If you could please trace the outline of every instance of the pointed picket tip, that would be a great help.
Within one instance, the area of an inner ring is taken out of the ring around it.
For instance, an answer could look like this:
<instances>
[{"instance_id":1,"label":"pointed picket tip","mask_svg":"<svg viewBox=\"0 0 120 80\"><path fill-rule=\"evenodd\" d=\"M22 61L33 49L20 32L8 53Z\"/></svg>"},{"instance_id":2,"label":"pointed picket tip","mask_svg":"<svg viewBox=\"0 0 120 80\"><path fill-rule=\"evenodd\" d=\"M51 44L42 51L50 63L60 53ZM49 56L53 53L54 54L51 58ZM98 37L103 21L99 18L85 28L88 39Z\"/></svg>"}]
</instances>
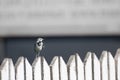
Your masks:
<instances>
[{"instance_id":1,"label":"pointed picket tip","mask_svg":"<svg viewBox=\"0 0 120 80\"><path fill-rule=\"evenodd\" d=\"M98 61L99 61L99 60L95 53L92 54L93 58L94 59Z\"/></svg>"},{"instance_id":2,"label":"pointed picket tip","mask_svg":"<svg viewBox=\"0 0 120 80\"><path fill-rule=\"evenodd\" d=\"M13 62L11 58L9 58L9 65L10 69L9 74L10 72L9 76L10 74L10 80L15 80L15 68Z\"/></svg>"},{"instance_id":3,"label":"pointed picket tip","mask_svg":"<svg viewBox=\"0 0 120 80\"><path fill-rule=\"evenodd\" d=\"M74 61L75 63L75 55L71 55L69 58L68 63L67 61L67 66L70 66Z\"/></svg>"},{"instance_id":4,"label":"pointed picket tip","mask_svg":"<svg viewBox=\"0 0 120 80\"><path fill-rule=\"evenodd\" d=\"M78 53L75 53L75 57L76 56L80 57Z\"/></svg>"},{"instance_id":5,"label":"pointed picket tip","mask_svg":"<svg viewBox=\"0 0 120 80\"><path fill-rule=\"evenodd\" d=\"M101 72L102 78L101 76L102 80L115 80L115 62L113 57L111 53L112 52L103 51L100 59L101 67Z\"/></svg>"},{"instance_id":6,"label":"pointed picket tip","mask_svg":"<svg viewBox=\"0 0 120 80\"><path fill-rule=\"evenodd\" d=\"M16 80L23 80L24 78L24 57L22 56L23 57L19 57L15 65L16 76Z\"/></svg>"},{"instance_id":7,"label":"pointed picket tip","mask_svg":"<svg viewBox=\"0 0 120 80\"><path fill-rule=\"evenodd\" d=\"M116 59L114 60L118 60L119 57L120 59L120 47L118 50L117 48L116 54L114 58Z\"/></svg>"},{"instance_id":8,"label":"pointed picket tip","mask_svg":"<svg viewBox=\"0 0 120 80\"><path fill-rule=\"evenodd\" d=\"M22 61L24 64L24 57L22 56L20 57L19 57L15 65L15 69Z\"/></svg>"},{"instance_id":9,"label":"pointed picket tip","mask_svg":"<svg viewBox=\"0 0 120 80\"><path fill-rule=\"evenodd\" d=\"M50 80L50 68L45 58L43 57L41 57L41 68L42 74L41 72L42 76L42 80Z\"/></svg>"},{"instance_id":10,"label":"pointed picket tip","mask_svg":"<svg viewBox=\"0 0 120 80\"><path fill-rule=\"evenodd\" d=\"M25 65L27 62L27 64L31 66L31 65L26 57L25 59L24 57Z\"/></svg>"},{"instance_id":11,"label":"pointed picket tip","mask_svg":"<svg viewBox=\"0 0 120 80\"><path fill-rule=\"evenodd\" d=\"M42 56L43 57L39 57L35 59L32 65L33 73L33 79L36 80L50 80L50 68L45 58Z\"/></svg>"},{"instance_id":12,"label":"pointed picket tip","mask_svg":"<svg viewBox=\"0 0 120 80\"><path fill-rule=\"evenodd\" d=\"M100 62L98 58L95 53L92 53L92 58L94 62L99 63Z\"/></svg>"},{"instance_id":13,"label":"pointed picket tip","mask_svg":"<svg viewBox=\"0 0 120 80\"><path fill-rule=\"evenodd\" d=\"M111 53L112 52L104 51L103 51L101 55L100 60L101 61L105 58L112 60L111 59L113 60L114 59Z\"/></svg>"},{"instance_id":14,"label":"pointed picket tip","mask_svg":"<svg viewBox=\"0 0 120 80\"><path fill-rule=\"evenodd\" d=\"M109 65L108 60L108 52L107 51L103 51L100 58L100 62L101 74L101 80L109 80L109 76L108 71L109 73L108 66L109 66L108 63Z\"/></svg>"},{"instance_id":15,"label":"pointed picket tip","mask_svg":"<svg viewBox=\"0 0 120 80\"><path fill-rule=\"evenodd\" d=\"M32 67L30 63L27 58L24 58L24 63L26 68L27 67L31 68Z\"/></svg>"},{"instance_id":16,"label":"pointed picket tip","mask_svg":"<svg viewBox=\"0 0 120 80\"><path fill-rule=\"evenodd\" d=\"M59 69L60 71L59 66L59 58L60 57L56 56L52 59L50 66L51 70L51 76L52 80L59 80ZM54 76L54 74L55 74L55 75Z\"/></svg>"},{"instance_id":17,"label":"pointed picket tip","mask_svg":"<svg viewBox=\"0 0 120 80\"><path fill-rule=\"evenodd\" d=\"M60 60L59 60L61 63L66 65L66 64L62 56L59 57Z\"/></svg>"},{"instance_id":18,"label":"pointed picket tip","mask_svg":"<svg viewBox=\"0 0 120 80\"><path fill-rule=\"evenodd\" d=\"M88 52L84 60L84 67L85 73L84 71L85 75L84 73L85 77L85 79L88 80L93 80L92 77L92 66L93 68L92 63L92 53L90 52Z\"/></svg>"},{"instance_id":19,"label":"pointed picket tip","mask_svg":"<svg viewBox=\"0 0 120 80\"><path fill-rule=\"evenodd\" d=\"M112 59L113 61L114 58L112 54L110 53L112 52L108 52L108 56L110 60Z\"/></svg>"},{"instance_id":20,"label":"pointed picket tip","mask_svg":"<svg viewBox=\"0 0 120 80\"><path fill-rule=\"evenodd\" d=\"M81 58L77 52L75 55L77 62L82 63L83 65L83 63L81 59Z\"/></svg>"},{"instance_id":21,"label":"pointed picket tip","mask_svg":"<svg viewBox=\"0 0 120 80\"><path fill-rule=\"evenodd\" d=\"M94 53L92 53L93 59L98 60L99 60L96 54Z\"/></svg>"},{"instance_id":22,"label":"pointed picket tip","mask_svg":"<svg viewBox=\"0 0 120 80\"><path fill-rule=\"evenodd\" d=\"M14 66L13 62L11 58L5 58L2 63L0 67L0 70L2 70L7 63L9 67L10 66L14 67Z\"/></svg>"},{"instance_id":23,"label":"pointed picket tip","mask_svg":"<svg viewBox=\"0 0 120 80\"><path fill-rule=\"evenodd\" d=\"M25 65L24 62L24 57L19 57L15 65L16 76L16 80L24 80L25 78L25 74L24 76L25 71L24 66Z\"/></svg>"},{"instance_id":24,"label":"pointed picket tip","mask_svg":"<svg viewBox=\"0 0 120 80\"><path fill-rule=\"evenodd\" d=\"M101 80L100 71L100 63L98 58L94 52L92 55L92 67L93 65L92 69L92 73L93 77L91 77L95 80Z\"/></svg>"},{"instance_id":25,"label":"pointed picket tip","mask_svg":"<svg viewBox=\"0 0 120 80\"><path fill-rule=\"evenodd\" d=\"M71 55L69 58L67 65L68 73L68 80L77 80L76 72L77 68L76 70L76 64L75 55Z\"/></svg>"},{"instance_id":26,"label":"pointed picket tip","mask_svg":"<svg viewBox=\"0 0 120 80\"><path fill-rule=\"evenodd\" d=\"M11 58L7 59L9 60L9 64L11 65L8 65L14 68L13 60Z\"/></svg>"},{"instance_id":27,"label":"pointed picket tip","mask_svg":"<svg viewBox=\"0 0 120 80\"><path fill-rule=\"evenodd\" d=\"M55 56L52 60L50 64L50 66L52 66L56 63L58 62L58 56Z\"/></svg>"},{"instance_id":28,"label":"pointed picket tip","mask_svg":"<svg viewBox=\"0 0 120 80\"><path fill-rule=\"evenodd\" d=\"M0 71L1 75L0 76L1 76L0 79L1 80L15 80L15 72L14 68L15 70L13 62L11 58L5 58L2 63L0 69Z\"/></svg>"},{"instance_id":29,"label":"pointed picket tip","mask_svg":"<svg viewBox=\"0 0 120 80\"><path fill-rule=\"evenodd\" d=\"M41 57L36 57L32 64L33 77L33 80L41 80L41 75L42 77L41 70L42 72L41 67Z\"/></svg>"},{"instance_id":30,"label":"pointed picket tip","mask_svg":"<svg viewBox=\"0 0 120 80\"><path fill-rule=\"evenodd\" d=\"M41 57L41 58L43 62L43 64L48 65L48 63L46 59L44 58L46 57Z\"/></svg>"},{"instance_id":31,"label":"pointed picket tip","mask_svg":"<svg viewBox=\"0 0 120 80\"><path fill-rule=\"evenodd\" d=\"M2 63L0 69L0 80L9 80L9 59L7 58L5 58Z\"/></svg>"},{"instance_id":32,"label":"pointed picket tip","mask_svg":"<svg viewBox=\"0 0 120 80\"><path fill-rule=\"evenodd\" d=\"M100 64L98 59L96 55L95 54L95 53L88 52L85 58L84 63L84 69L85 73L84 76L85 74L85 79L88 80L100 80Z\"/></svg>"},{"instance_id":33,"label":"pointed picket tip","mask_svg":"<svg viewBox=\"0 0 120 80\"><path fill-rule=\"evenodd\" d=\"M59 59L64 61L63 57L61 56L59 56Z\"/></svg>"},{"instance_id":34,"label":"pointed picket tip","mask_svg":"<svg viewBox=\"0 0 120 80\"><path fill-rule=\"evenodd\" d=\"M76 65L76 79L79 80L84 80L84 65L78 53L76 53L75 55L76 63L75 61Z\"/></svg>"},{"instance_id":35,"label":"pointed picket tip","mask_svg":"<svg viewBox=\"0 0 120 80\"><path fill-rule=\"evenodd\" d=\"M14 66L13 61L10 57L9 59L10 65L11 63L13 67Z\"/></svg>"},{"instance_id":36,"label":"pointed picket tip","mask_svg":"<svg viewBox=\"0 0 120 80\"><path fill-rule=\"evenodd\" d=\"M100 61L101 61L106 57L107 57L108 52L107 51L103 51L100 57Z\"/></svg>"},{"instance_id":37,"label":"pointed picket tip","mask_svg":"<svg viewBox=\"0 0 120 80\"><path fill-rule=\"evenodd\" d=\"M0 71L3 70L4 66L7 66L5 65L9 64L9 58L5 58L2 63L0 67Z\"/></svg>"},{"instance_id":38,"label":"pointed picket tip","mask_svg":"<svg viewBox=\"0 0 120 80\"><path fill-rule=\"evenodd\" d=\"M58 63L59 67L59 80L61 79L62 80L68 80L68 79L67 66L63 58L60 56L59 59L59 65Z\"/></svg>"},{"instance_id":39,"label":"pointed picket tip","mask_svg":"<svg viewBox=\"0 0 120 80\"><path fill-rule=\"evenodd\" d=\"M91 52L88 52L85 57L84 62L85 64L87 62L88 58L91 58L92 54Z\"/></svg>"},{"instance_id":40,"label":"pointed picket tip","mask_svg":"<svg viewBox=\"0 0 120 80\"><path fill-rule=\"evenodd\" d=\"M112 52L108 52L108 61L109 73L109 80L116 80L115 77L116 77L115 72L115 61L111 53Z\"/></svg>"},{"instance_id":41,"label":"pointed picket tip","mask_svg":"<svg viewBox=\"0 0 120 80\"><path fill-rule=\"evenodd\" d=\"M35 58L32 64L32 66L36 66L37 62L39 62L41 58L42 57L38 57L36 58Z\"/></svg>"},{"instance_id":42,"label":"pointed picket tip","mask_svg":"<svg viewBox=\"0 0 120 80\"><path fill-rule=\"evenodd\" d=\"M65 65L66 65L66 64L62 56L59 56L59 60L60 64Z\"/></svg>"}]
</instances>

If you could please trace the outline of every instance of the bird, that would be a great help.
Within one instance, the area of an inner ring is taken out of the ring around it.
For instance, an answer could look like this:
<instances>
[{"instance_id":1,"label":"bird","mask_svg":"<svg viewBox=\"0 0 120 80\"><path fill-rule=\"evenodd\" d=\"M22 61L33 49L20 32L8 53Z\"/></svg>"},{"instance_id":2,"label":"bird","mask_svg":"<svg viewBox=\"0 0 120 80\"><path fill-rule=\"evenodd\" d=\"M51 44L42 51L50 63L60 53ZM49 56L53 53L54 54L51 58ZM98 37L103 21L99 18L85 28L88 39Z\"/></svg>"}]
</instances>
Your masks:
<instances>
[{"instance_id":1,"label":"bird","mask_svg":"<svg viewBox=\"0 0 120 80\"><path fill-rule=\"evenodd\" d=\"M34 49L36 53L36 57L39 57L41 50L42 52L43 46L43 40L45 39L41 38L38 38L35 44L35 49Z\"/></svg>"}]
</instances>

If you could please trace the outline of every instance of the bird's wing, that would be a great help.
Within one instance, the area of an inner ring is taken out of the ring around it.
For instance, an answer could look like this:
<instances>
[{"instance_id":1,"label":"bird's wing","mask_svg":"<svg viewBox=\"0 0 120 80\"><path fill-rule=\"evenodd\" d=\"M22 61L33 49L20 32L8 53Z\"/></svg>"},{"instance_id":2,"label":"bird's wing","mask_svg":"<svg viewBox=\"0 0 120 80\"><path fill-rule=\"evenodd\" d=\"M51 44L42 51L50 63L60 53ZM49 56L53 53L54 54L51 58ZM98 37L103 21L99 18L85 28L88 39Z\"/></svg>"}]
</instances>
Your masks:
<instances>
[{"instance_id":1,"label":"bird's wing","mask_svg":"<svg viewBox=\"0 0 120 80\"><path fill-rule=\"evenodd\" d=\"M38 52L38 47L37 49L36 44L34 44L34 50L37 54Z\"/></svg>"}]
</instances>

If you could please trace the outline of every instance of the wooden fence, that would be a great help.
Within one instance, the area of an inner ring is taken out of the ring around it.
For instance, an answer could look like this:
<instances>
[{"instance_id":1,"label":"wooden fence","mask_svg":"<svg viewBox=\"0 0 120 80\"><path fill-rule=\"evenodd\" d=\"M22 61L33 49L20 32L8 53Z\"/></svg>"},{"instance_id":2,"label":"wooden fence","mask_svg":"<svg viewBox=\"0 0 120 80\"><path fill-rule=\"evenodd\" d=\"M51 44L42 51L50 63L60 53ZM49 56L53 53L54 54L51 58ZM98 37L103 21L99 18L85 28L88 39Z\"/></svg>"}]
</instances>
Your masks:
<instances>
[{"instance_id":1,"label":"wooden fence","mask_svg":"<svg viewBox=\"0 0 120 80\"><path fill-rule=\"evenodd\" d=\"M49 66L44 57L39 57L35 59L32 65L31 65L27 59L28 58L21 57L18 59L15 65L13 64L12 59L8 58L5 58L2 63L0 69L0 80L120 80L120 49L118 49L116 54L114 58L113 57L110 52L106 51L103 51L99 60L95 54L95 53L88 52L84 60L84 62L82 62L80 57L78 54L72 55L70 57L67 63L68 64L66 64L61 56L55 56L52 61L50 65Z\"/></svg>"}]
</instances>

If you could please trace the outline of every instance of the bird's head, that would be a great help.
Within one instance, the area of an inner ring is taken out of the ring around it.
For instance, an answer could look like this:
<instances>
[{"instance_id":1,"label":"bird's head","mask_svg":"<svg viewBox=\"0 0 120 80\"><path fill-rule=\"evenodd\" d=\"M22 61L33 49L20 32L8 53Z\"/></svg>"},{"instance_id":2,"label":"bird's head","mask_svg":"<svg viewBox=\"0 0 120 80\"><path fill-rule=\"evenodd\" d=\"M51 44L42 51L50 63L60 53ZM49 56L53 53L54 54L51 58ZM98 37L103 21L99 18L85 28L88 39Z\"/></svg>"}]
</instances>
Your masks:
<instances>
[{"instance_id":1,"label":"bird's head","mask_svg":"<svg viewBox=\"0 0 120 80\"><path fill-rule=\"evenodd\" d=\"M44 40L43 38L39 38L38 37L37 42L40 42Z\"/></svg>"}]
</instances>

